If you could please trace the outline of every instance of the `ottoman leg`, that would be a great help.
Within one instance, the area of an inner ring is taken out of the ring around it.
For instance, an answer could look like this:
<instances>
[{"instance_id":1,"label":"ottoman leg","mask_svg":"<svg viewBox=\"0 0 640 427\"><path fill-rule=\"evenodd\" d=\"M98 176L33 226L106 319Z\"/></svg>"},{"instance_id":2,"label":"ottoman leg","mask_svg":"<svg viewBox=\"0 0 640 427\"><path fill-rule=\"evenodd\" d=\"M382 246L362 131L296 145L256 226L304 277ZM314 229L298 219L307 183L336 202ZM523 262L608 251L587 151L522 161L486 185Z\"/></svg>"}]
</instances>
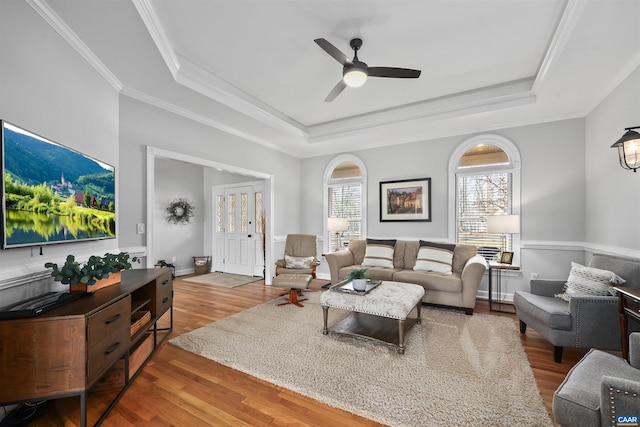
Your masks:
<instances>
[{"instance_id":1,"label":"ottoman leg","mask_svg":"<svg viewBox=\"0 0 640 427\"><path fill-rule=\"evenodd\" d=\"M295 288L291 288L289 292L289 300L285 302L277 305L280 306L289 304L293 304L299 307L305 307L299 302L303 301L308 300L306 298L302 299L298 299L298 295L299 289Z\"/></svg>"},{"instance_id":2,"label":"ottoman leg","mask_svg":"<svg viewBox=\"0 0 640 427\"><path fill-rule=\"evenodd\" d=\"M327 335L328 333L328 325L327 327L328 319L328 311L329 307L327 306L322 306L323 312L323 317L324 323L323 332L322 330L323 335Z\"/></svg>"},{"instance_id":3,"label":"ottoman leg","mask_svg":"<svg viewBox=\"0 0 640 427\"><path fill-rule=\"evenodd\" d=\"M405 321L403 320L398 320L399 338L399 346L398 353L400 354L404 354L405 352L404 339L404 327Z\"/></svg>"},{"instance_id":4,"label":"ottoman leg","mask_svg":"<svg viewBox=\"0 0 640 427\"><path fill-rule=\"evenodd\" d=\"M419 301L417 305L417 318L416 322L417 324L421 324L421 313L422 301Z\"/></svg>"}]
</instances>

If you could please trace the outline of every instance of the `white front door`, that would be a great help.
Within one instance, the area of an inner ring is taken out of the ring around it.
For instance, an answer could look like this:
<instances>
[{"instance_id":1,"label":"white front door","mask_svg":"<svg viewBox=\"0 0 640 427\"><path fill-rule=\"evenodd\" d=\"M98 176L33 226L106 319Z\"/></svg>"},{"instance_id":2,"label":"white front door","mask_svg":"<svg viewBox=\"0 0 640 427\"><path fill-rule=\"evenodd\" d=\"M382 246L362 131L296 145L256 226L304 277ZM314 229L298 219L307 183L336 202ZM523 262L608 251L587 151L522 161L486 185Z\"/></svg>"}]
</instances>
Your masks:
<instances>
[{"instance_id":1,"label":"white front door","mask_svg":"<svg viewBox=\"0 0 640 427\"><path fill-rule=\"evenodd\" d=\"M253 252L250 246L252 239L250 224L250 214L252 211L252 186L243 186L241 187L226 188L225 193L226 210L225 245L225 265L224 272L253 276Z\"/></svg>"}]
</instances>

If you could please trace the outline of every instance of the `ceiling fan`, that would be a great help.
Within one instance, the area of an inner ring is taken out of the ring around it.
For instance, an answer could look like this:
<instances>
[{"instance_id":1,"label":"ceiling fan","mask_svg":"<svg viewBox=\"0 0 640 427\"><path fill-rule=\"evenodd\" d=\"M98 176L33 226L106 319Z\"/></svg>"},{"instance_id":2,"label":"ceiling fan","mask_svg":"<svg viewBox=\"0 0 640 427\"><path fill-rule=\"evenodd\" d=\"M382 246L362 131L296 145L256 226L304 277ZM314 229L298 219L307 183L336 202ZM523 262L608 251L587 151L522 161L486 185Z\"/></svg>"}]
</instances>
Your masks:
<instances>
[{"instance_id":1,"label":"ceiling fan","mask_svg":"<svg viewBox=\"0 0 640 427\"><path fill-rule=\"evenodd\" d=\"M336 47L322 37L314 40L323 50L343 65L343 77L331 91L325 99L325 102L332 102L347 86L354 87L358 87L363 85L369 77L406 78L419 78L421 71L412 69L388 67L370 67L365 63L359 60L357 54L362 45L362 39L356 37L350 41L350 45L354 52L354 56L353 60L350 59Z\"/></svg>"}]
</instances>

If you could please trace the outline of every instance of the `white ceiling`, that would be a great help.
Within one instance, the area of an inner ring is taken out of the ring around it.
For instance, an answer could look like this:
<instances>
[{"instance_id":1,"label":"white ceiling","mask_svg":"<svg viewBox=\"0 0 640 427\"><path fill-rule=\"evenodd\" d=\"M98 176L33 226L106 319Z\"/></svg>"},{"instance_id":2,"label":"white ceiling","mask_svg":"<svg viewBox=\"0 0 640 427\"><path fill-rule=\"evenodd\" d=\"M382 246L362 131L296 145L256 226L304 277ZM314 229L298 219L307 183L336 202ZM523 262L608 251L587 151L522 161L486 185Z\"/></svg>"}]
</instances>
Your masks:
<instances>
[{"instance_id":1,"label":"white ceiling","mask_svg":"<svg viewBox=\"0 0 640 427\"><path fill-rule=\"evenodd\" d=\"M290 0L26 0L120 92L225 131L301 157L485 131L586 115L640 63L640 0L334 0L330 1ZM312 41L322 36L352 58L349 40L355 36L364 39L358 58L370 65L422 69L420 79L370 78L362 88L348 88L330 104L323 100L340 78L343 67Z\"/></svg>"}]
</instances>

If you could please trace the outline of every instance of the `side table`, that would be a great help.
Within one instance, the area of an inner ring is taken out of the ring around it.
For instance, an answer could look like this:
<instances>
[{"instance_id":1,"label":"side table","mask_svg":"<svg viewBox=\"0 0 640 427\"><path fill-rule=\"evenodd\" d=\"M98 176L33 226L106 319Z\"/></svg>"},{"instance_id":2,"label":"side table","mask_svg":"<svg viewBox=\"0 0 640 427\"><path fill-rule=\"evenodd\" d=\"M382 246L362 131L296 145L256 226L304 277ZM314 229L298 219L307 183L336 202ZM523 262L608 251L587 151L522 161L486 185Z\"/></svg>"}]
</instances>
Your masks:
<instances>
[{"instance_id":1,"label":"side table","mask_svg":"<svg viewBox=\"0 0 640 427\"><path fill-rule=\"evenodd\" d=\"M623 358L628 361L628 339L629 333L628 328L629 318L640 322L640 289L627 287L615 287L615 289L618 293L619 309L621 332L621 350Z\"/></svg>"},{"instance_id":2,"label":"side table","mask_svg":"<svg viewBox=\"0 0 640 427\"><path fill-rule=\"evenodd\" d=\"M515 314L515 307L510 303L505 303L502 299L501 294L502 290L501 283L502 270L515 271L520 271L520 266L516 264L505 264L495 261L488 261L488 298L490 311L497 312L501 312ZM494 269L496 274L496 281L497 299L494 300L493 295L493 282L492 278ZM513 310L503 310L503 305L509 306ZM494 309L492 305L496 305L499 307Z\"/></svg>"}]
</instances>

